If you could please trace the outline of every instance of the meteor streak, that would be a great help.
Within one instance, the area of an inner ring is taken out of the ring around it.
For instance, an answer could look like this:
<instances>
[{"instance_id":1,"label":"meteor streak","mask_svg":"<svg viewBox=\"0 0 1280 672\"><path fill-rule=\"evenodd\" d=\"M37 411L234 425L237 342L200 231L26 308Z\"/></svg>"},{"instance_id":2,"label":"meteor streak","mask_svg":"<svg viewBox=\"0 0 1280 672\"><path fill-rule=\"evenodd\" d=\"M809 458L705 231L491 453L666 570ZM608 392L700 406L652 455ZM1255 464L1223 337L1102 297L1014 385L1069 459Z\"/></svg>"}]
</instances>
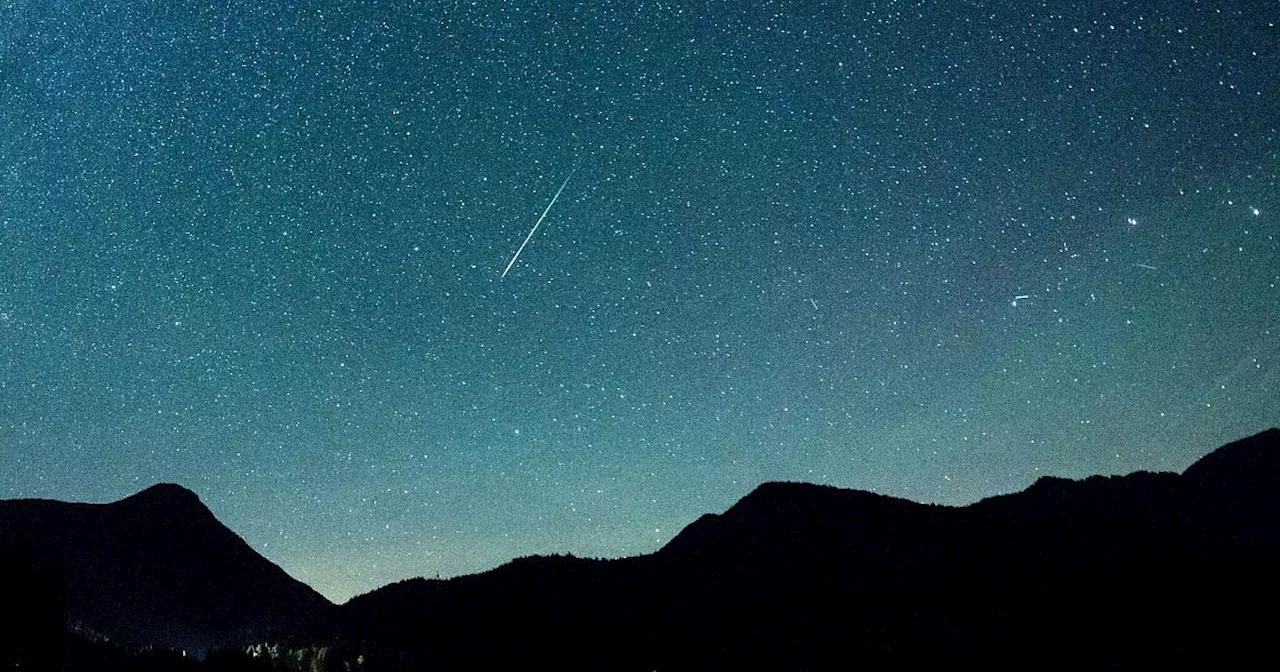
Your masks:
<instances>
[{"instance_id":1,"label":"meteor streak","mask_svg":"<svg viewBox=\"0 0 1280 672\"><path fill-rule=\"evenodd\" d=\"M543 212L529 232L524 240L506 266L500 278L505 278L507 274L514 264L539 227L541 223L546 216L577 169L580 164L580 160L573 168L560 186Z\"/></svg>"}]
</instances>

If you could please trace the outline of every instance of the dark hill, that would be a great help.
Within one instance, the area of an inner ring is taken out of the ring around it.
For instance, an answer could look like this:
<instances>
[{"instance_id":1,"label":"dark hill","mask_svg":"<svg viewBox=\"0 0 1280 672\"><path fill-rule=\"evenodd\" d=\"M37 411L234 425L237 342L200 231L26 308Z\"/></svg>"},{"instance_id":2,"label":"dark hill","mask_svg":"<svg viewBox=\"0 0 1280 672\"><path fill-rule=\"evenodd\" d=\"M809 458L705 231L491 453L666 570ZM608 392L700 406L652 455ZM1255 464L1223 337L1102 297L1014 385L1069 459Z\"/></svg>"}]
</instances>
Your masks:
<instances>
[{"instance_id":1,"label":"dark hill","mask_svg":"<svg viewBox=\"0 0 1280 672\"><path fill-rule=\"evenodd\" d=\"M1280 429L1272 429L1222 447L1189 467L1183 475L1193 506L1192 514L1196 534L1203 535L1205 543L1233 547L1249 547L1262 543L1280 546L1280 522L1277 515L1280 510L1280 484L1277 480L1280 468Z\"/></svg>"},{"instance_id":2,"label":"dark hill","mask_svg":"<svg viewBox=\"0 0 1280 672\"><path fill-rule=\"evenodd\" d=\"M874 669L969 663L989 668L1139 668L1240 663L1251 653L1261 654L1279 621L1269 606L1280 596L1274 567L1279 565L1280 431L1271 430L1216 450L1182 473L1144 473L1077 480L1043 478L1021 493L994 497L962 508L925 505L870 493L795 483L765 483L722 514L703 515L654 555L611 561L553 558L526 558L484 574L443 581L406 581L354 599L340 609L343 635L366 642L372 659L391 669L509 667L538 663L578 669Z\"/></svg>"},{"instance_id":3,"label":"dark hill","mask_svg":"<svg viewBox=\"0 0 1280 672\"><path fill-rule=\"evenodd\" d=\"M0 544L28 544L34 564L58 568L65 581L65 600L68 617L82 630L117 641L176 648L200 653L212 646L281 637L327 615L333 606L323 597L257 553L216 519L194 493L177 485L161 484L110 504L67 503L45 500L0 500Z\"/></svg>"}]
</instances>

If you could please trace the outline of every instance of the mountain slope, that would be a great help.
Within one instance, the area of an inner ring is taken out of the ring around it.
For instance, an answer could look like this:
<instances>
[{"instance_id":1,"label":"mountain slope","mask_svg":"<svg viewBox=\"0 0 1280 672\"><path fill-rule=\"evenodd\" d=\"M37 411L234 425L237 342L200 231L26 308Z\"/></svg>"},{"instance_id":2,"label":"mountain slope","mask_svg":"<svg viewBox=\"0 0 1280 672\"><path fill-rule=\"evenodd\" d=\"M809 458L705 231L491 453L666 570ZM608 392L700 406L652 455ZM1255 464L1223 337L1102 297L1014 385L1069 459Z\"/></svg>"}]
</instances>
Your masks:
<instances>
[{"instance_id":1,"label":"mountain slope","mask_svg":"<svg viewBox=\"0 0 1280 672\"><path fill-rule=\"evenodd\" d=\"M264 640L295 632L317 619L325 619L333 606L323 597L254 551L239 537L220 523L193 493L177 485L161 484L110 504L65 503L47 500L0 500L0 543L25 539L35 563L58 567L65 580L67 614L80 626L114 640L200 652L216 645Z\"/></svg>"}]
</instances>

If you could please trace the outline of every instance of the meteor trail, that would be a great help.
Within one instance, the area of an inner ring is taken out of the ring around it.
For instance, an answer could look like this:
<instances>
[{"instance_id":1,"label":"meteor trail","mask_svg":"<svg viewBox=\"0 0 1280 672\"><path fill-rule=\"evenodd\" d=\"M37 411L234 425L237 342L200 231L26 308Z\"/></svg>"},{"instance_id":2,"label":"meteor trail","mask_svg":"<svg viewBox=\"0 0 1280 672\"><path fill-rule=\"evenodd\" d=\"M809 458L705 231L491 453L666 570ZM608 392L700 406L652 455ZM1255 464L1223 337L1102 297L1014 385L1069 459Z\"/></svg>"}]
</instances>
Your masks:
<instances>
[{"instance_id":1,"label":"meteor trail","mask_svg":"<svg viewBox=\"0 0 1280 672\"><path fill-rule=\"evenodd\" d=\"M506 266L500 278L505 278L505 277L516 261L525 247L529 242L544 219L577 169L580 164L580 160L573 168L560 186L543 212L529 232L524 240Z\"/></svg>"}]
</instances>

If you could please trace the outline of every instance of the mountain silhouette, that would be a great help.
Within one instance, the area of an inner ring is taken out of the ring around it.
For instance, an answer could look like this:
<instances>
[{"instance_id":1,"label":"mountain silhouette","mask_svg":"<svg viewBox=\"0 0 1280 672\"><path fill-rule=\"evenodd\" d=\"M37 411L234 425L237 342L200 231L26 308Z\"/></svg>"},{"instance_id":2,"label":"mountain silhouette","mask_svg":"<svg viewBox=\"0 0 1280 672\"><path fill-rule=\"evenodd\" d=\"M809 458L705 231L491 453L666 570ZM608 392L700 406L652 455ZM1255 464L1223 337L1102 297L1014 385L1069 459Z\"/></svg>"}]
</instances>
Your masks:
<instances>
[{"instance_id":1,"label":"mountain silhouette","mask_svg":"<svg viewBox=\"0 0 1280 672\"><path fill-rule=\"evenodd\" d=\"M704 514L653 555L609 561L559 557L524 558L486 573L447 580L404 581L353 599L340 609L342 635L362 640L387 669L455 669L515 667L535 662L579 669L882 669L968 662L990 668L1115 668L1230 664L1261 653L1279 621L1269 606L1280 594L1275 571L1280 557L1280 430L1273 429L1220 448L1179 474L1146 472L1078 480L1044 477L1024 491L957 507L927 505L871 493L798 483L764 483L722 514Z\"/></svg>"},{"instance_id":2,"label":"mountain silhouette","mask_svg":"<svg viewBox=\"0 0 1280 672\"><path fill-rule=\"evenodd\" d=\"M553 666L563 669L895 669L958 664L994 669L1144 669L1169 666L1237 667L1263 655L1280 620L1273 609L1280 592L1280 430L1273 429L1219 448L1179 474L1141 472L1076 480L1044 476L1022 492L996 496L962 507L923 504L866 492L799 483L764 483L722 513L702 515L652 555L610 560L558 556L521 558L484 573L443 580L411 579L380 588L337 607L266 560L216 520L195 494L177 485L160 484L113 504L75 504L38 500L0 501L0 542L16 549L0 566L12 578L33 577L31 594L64 608L78 629L120 641L198 651L219 645L291 641L343 653L342 666L369 670L482 669ZM209 669L251 669L253 662L243 650ZM9 643L10 658L29 651ZM50 587L61 576L65 592Z\"/></svg>"},{"instance_id":3,"label":"mountain silhouette","mask_svg":"<svg viewBox=\"0 0 1280 672\"><path fill-rule=\"evenodd\" d=\"M325 598L260 555L214 517L195 493L175 484L159 484L119 501L106 504L69 503L33 499L0 501L0 543L20 539L29 546L33 563L58 568L65 581L65 606L68 617L77 630L105 640L178 649L199 654L211 647L282 638L328 616L333 607Z\"/></svg>"}]
</instances>

